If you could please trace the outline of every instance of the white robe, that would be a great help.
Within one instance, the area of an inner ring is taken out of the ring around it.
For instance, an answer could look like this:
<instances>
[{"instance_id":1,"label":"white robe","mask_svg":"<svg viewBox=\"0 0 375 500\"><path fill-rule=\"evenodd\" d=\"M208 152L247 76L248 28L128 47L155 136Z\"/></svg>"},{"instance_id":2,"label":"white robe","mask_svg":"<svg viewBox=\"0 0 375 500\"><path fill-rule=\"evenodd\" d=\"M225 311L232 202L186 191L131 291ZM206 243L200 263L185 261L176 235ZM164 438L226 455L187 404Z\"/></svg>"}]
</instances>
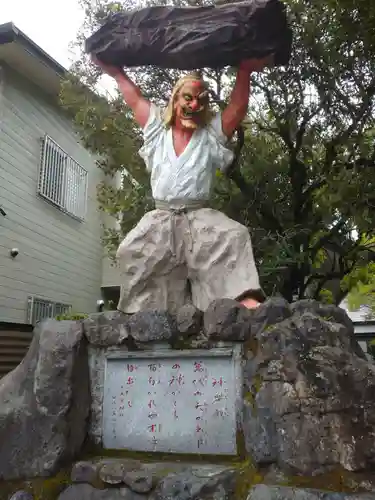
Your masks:
<instances>
[{"instance_id":1,"label":"white robe","mask_svg":"<svg viewBox=\"0 0 375 500\"><path fill-rule=\"evenodd\" d=\"M217 169L224 172L234 159L234 153L226 147L228 141L222 130L221 119L221 113L217 113L206 127L195 130L185 150L180 156L176 155L173 142L172 129L166 129L161 117L161 113L159 108L152 104L151 105L149 118L143 131L144 137L144 144L139 153L144 160L147 168L151 175L151 181L152 193L155 200L171 202L182 199L207 201L210 197L214 176Z\"/></svg>"}]
</instances>

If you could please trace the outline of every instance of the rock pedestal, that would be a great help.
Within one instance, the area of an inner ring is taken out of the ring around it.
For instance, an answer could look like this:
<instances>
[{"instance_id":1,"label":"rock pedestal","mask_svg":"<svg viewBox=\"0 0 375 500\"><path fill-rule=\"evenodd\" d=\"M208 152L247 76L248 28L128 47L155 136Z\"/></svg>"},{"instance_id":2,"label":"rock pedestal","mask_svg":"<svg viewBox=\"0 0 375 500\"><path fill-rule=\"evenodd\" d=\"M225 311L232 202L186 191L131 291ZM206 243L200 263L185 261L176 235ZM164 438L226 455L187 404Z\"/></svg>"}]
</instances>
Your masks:
<instances>
[{"instance_id":1,"label":"rock pedestal","mask_svg":"<svg viewBox=\"0 0 375 500\"><path fill-rule=\"evenodd\" d=\"M130 465L81 461L72 468L71 484L59 495L59 500L82 499L172 500L246 498L253 500L309 497L313 500L323 500L323 492L281 488L293 477L317 477L337 470L366 476L355 484L362 491L375 491L375 365L367 359L354 337L352 324L343 309L304 300L291 305L278 297L267 301L255 310L248 310L229 298L214 302L204 314L187 305L174 317L164 311L143 311L130 317L118 312L95 313L82 321L46 321L35 329L32 345L23 362L0 382L0 480L21 479L53 475L58 469L84 457L84 443L102 444L103 391L106 364L111 353L126 353L135 359L145 352L153 352L161 346L169 350L171 359L179 359L183 350L211 350L239 346L242 353L239 378L240 410L235 419L238 453L234 465L194 466L194 455L186 462L174 463L173 455L167 456L175 468L165 462L151 467L144 463ZM250 479L240 480L242 464L250 464L258 482L272 482L252 489ZM368 493L362 500L374 498ZM345 495L333 499L345 500Z\"/></svg>"}]
</instances>

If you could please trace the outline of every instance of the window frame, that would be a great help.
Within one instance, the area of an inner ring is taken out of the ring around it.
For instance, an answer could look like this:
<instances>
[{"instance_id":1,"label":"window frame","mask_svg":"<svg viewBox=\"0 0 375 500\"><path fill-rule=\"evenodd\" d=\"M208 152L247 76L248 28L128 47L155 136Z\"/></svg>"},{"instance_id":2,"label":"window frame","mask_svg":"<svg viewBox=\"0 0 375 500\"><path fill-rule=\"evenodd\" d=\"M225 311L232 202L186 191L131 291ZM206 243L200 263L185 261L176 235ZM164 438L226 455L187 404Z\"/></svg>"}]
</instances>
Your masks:
<instances>
[{"instance_id":1,"label":"window frame","mask_svg":"<svg viewBox=\"0 0 375 500\"><path fill-rule=\"evenodd\" d=\"M73 218L82 222L86 219L87 205L88 177L88 171L71 156L49 135L46 133L42 140L42 144L40 158L40 166L38 176L38 182L37 193L41 198L68 215Z\"/></svg>"}]
</instances>

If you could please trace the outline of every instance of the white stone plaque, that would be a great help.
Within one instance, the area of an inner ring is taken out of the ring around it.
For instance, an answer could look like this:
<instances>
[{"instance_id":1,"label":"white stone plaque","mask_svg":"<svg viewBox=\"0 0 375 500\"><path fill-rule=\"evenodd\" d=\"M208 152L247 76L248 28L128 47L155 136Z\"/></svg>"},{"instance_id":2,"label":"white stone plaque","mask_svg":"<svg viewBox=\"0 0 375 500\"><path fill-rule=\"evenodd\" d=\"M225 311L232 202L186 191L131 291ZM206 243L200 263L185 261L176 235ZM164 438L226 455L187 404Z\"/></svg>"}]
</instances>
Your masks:
<instances>
[{"instance_id":1,"label":"white stone plaque","mask_svg":"<svg viewBox=\"0 0 375 500\"><path fill-rule=\"evenodd\" d=\"M156 351L152 352L111 354L107 356L105 374L103 409L103 446L108 449L125 449L139 451L235 455L237 451L236 437L238 404L241 385L239 357L235 349L217 349L193 351Z\"/></svg>"}]
</instances>

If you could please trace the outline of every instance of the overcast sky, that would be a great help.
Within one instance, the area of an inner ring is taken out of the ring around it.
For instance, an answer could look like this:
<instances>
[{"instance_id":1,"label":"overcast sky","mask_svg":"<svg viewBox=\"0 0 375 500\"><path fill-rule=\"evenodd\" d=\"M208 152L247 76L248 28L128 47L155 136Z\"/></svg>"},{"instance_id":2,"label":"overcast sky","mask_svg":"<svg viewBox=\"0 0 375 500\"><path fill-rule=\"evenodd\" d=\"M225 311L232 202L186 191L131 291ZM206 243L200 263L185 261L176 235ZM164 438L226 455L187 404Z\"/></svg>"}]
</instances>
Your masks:
<instances>
[{"instance_id":1,"label":"overcast sky","mask_svg":"<svg viewBox=\"0 0 375 500\"><path fill-rule=\"evenodd\" d=\"M0 24L8 22L12 22L30 38L51 56L68 69L70 64L71 56L68 46L70 42L74 40L77 32L80 27L83 20L83 13L78 4L78 0L0 0Z\"/></svg>"}]
</instances>

